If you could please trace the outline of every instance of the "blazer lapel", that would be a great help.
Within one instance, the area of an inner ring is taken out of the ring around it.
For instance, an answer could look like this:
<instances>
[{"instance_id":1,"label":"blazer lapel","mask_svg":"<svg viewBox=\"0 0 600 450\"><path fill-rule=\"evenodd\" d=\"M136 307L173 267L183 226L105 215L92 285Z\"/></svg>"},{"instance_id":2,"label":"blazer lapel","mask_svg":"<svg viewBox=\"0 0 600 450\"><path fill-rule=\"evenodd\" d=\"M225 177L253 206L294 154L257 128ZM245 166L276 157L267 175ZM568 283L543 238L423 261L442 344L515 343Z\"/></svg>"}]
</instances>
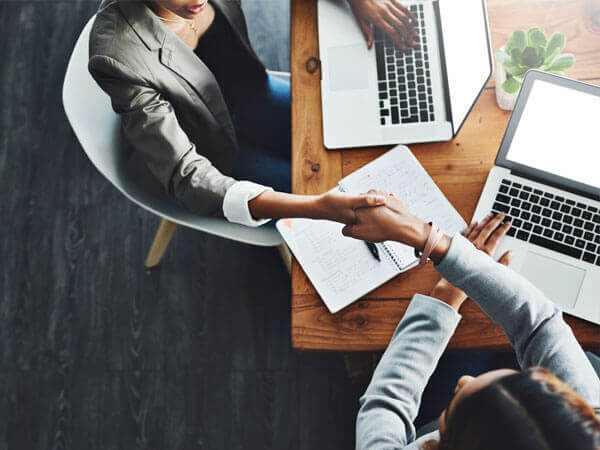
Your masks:
<instances>
[{"instance_id":1,"label":"blazer lapel","mask_svg":"<svg viewBox=\"0 0 600 450\"><path fill-rule=\"evenodd\" d=\"M181 77L190 85L213 115L228 133L235 142L235 133L229 112L217 82L212 73L195 53L188 47L173 33L168 29L163 45L159 52L159 56L160 62Z\"/></svg>"}]
</instances>

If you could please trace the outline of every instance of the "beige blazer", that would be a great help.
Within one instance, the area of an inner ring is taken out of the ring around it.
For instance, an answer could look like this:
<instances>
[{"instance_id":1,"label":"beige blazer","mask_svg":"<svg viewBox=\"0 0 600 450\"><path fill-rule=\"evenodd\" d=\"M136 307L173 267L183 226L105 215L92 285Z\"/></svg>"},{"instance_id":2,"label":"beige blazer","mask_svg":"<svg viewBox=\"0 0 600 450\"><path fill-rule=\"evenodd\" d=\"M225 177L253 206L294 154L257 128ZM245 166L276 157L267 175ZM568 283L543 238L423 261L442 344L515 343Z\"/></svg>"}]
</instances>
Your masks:
<instances>
[{"instance_id":1,"label":"beige blazer","mask_svg":"<svg viewBox=\"0 0 600 450\"><path fill-rule=\"evenodd\" d=\"M143 161L144 170L151 173L174 198L192 210L202 214L221 214L225 192L237 181L229 176L236 160L237 144L231 117L214 76L195 53L167 28L144 2L105 0L101 6L90 35L89 71L101 87L111 98L114 110L121 116L123 130L133 150L133 159ZM237 0L211 0L212 5L220 10L229 22L243 46L264 72L264 67L251 47L242 10Z\"/></svg>"}]
</instances>

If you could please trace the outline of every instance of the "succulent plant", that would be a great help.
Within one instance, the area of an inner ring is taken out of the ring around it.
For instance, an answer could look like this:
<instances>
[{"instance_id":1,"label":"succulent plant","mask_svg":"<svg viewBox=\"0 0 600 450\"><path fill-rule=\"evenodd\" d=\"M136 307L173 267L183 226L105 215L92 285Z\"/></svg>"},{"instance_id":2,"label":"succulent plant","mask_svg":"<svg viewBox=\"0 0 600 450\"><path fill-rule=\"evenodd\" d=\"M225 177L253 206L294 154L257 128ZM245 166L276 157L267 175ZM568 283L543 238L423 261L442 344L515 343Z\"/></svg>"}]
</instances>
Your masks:
<instances>
[{"instance_id":1,"label":"succulent plant","mask_svg":"<svg viewBox=\"0 0 600 450\"><path fill-rule=\"evenodd\" d=\"M507 77L502 86L503 90L508 93L514 93L518 91L527 71L531 69L536 69L564 76L564 71L573 65L576 59L571 53L560 54L565 45L565 35L560 33L554 33L549 39L541 28L533 28L528 31L518 30L512 33L506 45L496 52L496 57L506 72Z\"/></svg>"}]
</instances>

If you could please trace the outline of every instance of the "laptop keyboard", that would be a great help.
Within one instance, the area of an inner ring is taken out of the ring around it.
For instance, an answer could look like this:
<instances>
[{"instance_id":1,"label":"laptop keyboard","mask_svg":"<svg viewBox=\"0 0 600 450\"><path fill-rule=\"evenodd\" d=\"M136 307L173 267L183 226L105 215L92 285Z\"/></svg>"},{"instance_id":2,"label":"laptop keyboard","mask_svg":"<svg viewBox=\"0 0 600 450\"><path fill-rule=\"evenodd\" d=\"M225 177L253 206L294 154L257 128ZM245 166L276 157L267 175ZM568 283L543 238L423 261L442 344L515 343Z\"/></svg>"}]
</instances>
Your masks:
<instances>
[{"instance_id":1,"label":"laptop keyboard","mask_svg":"<svg viewBox=\"0 0 600 450\"><path fill-rule=\"evenodd\" d=\"M503 178L492 209L492 213L506 212L505 221L511 220L512 225L508 232L509 236L555 251L586 262L600 266L600 214L598 208L584 203L578 202L518 183Z\"/></svg>"},{"instance_id":2,"label":"laptop keyboard","mask_svg":"<svg viewBox=\"0 0 600 450\"><path fill-rule=\"evenodd\" d=\"M410 10L418 20L415 24L415 31L417 31L416 46L403 51L396 47L392 40L379 29L375 27L374 32L378 79L379 113L380 125L387 125L430 122L435 121L427 40L425 33L425 26L423 8L422 4L408 6Z\"/></svg>"}]
</instances>

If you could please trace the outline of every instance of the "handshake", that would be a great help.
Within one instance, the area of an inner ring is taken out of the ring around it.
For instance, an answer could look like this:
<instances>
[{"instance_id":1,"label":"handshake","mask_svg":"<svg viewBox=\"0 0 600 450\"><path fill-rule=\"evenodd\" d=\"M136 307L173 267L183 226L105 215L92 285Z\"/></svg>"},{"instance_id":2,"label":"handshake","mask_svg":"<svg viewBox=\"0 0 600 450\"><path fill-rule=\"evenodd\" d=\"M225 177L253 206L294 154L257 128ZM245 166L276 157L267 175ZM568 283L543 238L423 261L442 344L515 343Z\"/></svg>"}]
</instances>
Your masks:
<instances>
[{"instance_id":1,"label":"handshake","mask_svg":"<svg viewBox=\"0 0 600 450\"><path fill-rule=\"evenodd\" d=\"M337 205L344 201L348 201L353 205L352 212L343 220L337 220L346 224L342 231L345 236L371 242L380 242L390 240L397 241L410 246L422 252L424 250L432 230L431 225L410 213L400 199L391 194L374 190L357 196L331 192L321 197ZM510 227L510 221L504 222L505 213L496 215L490 214L481 221L471 223L463 234L476 248L492 257ZM429 295L438 299L458 310L467 297L461 290L453 286L444 279L440 279ZM443 235L429 255L435 264L439 264L450 248L451 240L449 236ZM498 262L504 265L508 265L512 256L510 250L501 256Z\"/></svg>"},{"instance_id":2,"label":"handshake","mask_svg":"<svg viewBox=\"0 0 600 450\"><path fill-rule=\"evenodd\" d=\"M381 191L371 190L364 194L354 195L331 191L320 197L320 207L323 212L317 218L332 220L344 223L343 235L370 242L379 242L391 240L400 242L421 251L424 249L431 230L431 226L409 212L401 200L393 195ZM443 250L444 245L449 246L450 238L443 236L438 247Z\"/></svg>"}]
</instances>

